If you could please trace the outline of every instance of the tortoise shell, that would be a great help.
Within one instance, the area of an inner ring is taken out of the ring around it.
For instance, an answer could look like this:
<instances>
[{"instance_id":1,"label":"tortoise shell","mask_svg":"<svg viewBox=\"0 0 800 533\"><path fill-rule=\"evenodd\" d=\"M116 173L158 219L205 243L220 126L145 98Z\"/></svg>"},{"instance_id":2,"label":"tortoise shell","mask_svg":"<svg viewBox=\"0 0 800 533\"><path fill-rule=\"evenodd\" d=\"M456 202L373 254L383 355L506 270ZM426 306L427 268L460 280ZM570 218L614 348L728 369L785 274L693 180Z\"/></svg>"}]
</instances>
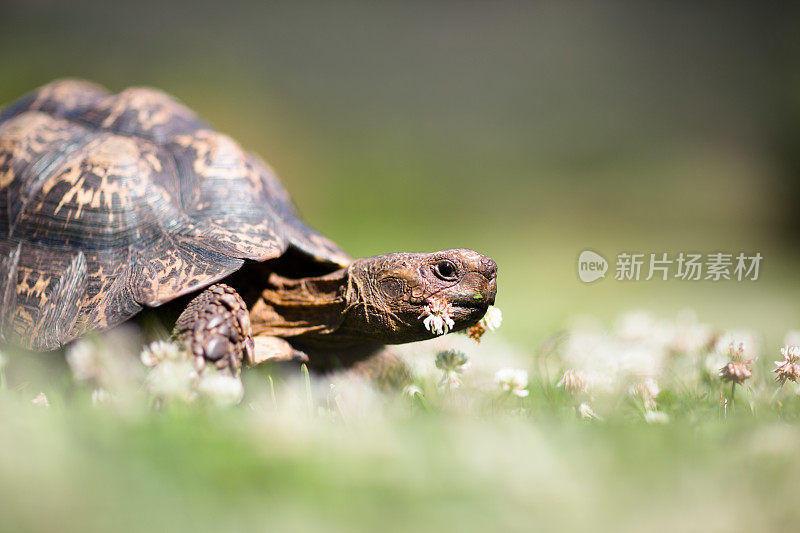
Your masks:
<instances>
[{"instance_id":1,"label":"tortoise shell","mask_svg":"<svg viewBox=\"0 0 800 533\"><path fill-rule=\"evenodd\" d=\"M146 306L153 307L212 284L239 269L246 260L263 261L279 257L290 248L299 252L305 260L338 268L351 262L346 252L302 222L287 193L272 170L258 157L244 151L233 139L215 131L188 108L163 92L148 88L130 88L115 95L84 80L58 80L26 95L0 112L0 339L38 350L53 350L90 330L109 328L135 315Z\"/></svg>"}]
</instances>

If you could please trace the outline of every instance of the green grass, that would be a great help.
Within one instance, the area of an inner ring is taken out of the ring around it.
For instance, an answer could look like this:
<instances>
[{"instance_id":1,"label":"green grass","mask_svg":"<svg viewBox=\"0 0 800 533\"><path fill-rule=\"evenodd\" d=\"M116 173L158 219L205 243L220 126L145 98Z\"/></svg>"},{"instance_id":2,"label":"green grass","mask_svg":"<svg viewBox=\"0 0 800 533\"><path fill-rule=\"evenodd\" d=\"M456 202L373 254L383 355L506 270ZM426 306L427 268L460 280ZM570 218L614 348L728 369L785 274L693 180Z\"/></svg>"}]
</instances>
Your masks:
<instances>
[{"instance_id":1,"label":"green grass","mask_svg":"<svg viewBox=\"0 0 800 533\"><path fill-rule=\"evenodd\" d=\"M529 396L521 398L504 393L491 381L493 371L514 356L495 338L470 351L473 365L465 370L461 388L442 389L431 359L438 347L422 344L404 350L415 355L421 397L394 390L379 392L354 375L311 378L302 369L272 376L257 368L245 373L246 398L240 406L222 409L205 404L169 404L161 410L150 409L141 391L121 393L114 404L92 405L88 388L70 383L69 372L59 361L42 356L12 357L8 367L9 385L0 394L0 513L6 531L269 530L312 531L440 531L444 530L741 531L788 529L800 518L794 491L800 470L800 400L791 384L779 389L769 373L773 353L768 349L754 367L754 377L737 390L735 403L724 405L730 386L671 359L659 375L658 410L670 416L666 424L646 424L643 404L628 395L624 384L609 392L574 396L555 385L567 364L562 347L532 359L510 360L530 368ZM586 400L602 420L581 420L575 407ZM50 397L50 408L32 405L30 399L41 389ZM457 347L469 346L463 338L455 337Z\"/></svg>"},{"instance_id":2,"label":"green grass","mask_svg":"<svg viewBox=\"0 0 800 533\"><path fill-rule=\"evenodd\" d=\"M213 530L219 528L362 531L528 529L534 525L551 530L585 529L611 531L666 530L740 531L785 528L799 519L794 494L800 463L796 458L800 435L797 426L772 420L758 422L747 416L722 421L716 418L653 427L625 420L590 425L565 416L481 417L419 414L376 424L340 424L305 419L296 427L273 423L250 432L248 415L240 411L160 413L130 422L92 411L47 411L4 400L0 495L5 530L103 531L108 530Z\"/></svg>"}]
</instances>

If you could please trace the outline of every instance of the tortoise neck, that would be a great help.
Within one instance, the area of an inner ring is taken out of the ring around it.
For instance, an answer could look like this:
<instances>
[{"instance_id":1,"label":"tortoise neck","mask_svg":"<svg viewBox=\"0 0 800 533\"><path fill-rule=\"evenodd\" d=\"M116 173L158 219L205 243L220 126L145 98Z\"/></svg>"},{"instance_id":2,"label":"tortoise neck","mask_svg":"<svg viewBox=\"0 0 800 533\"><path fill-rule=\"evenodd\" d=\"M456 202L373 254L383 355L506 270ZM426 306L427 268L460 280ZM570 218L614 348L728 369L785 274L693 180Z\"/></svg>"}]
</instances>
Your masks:
<instances>
[{"instance_id":1,"label":"tortoise neck","mask_svg":"<svg viewBox=\"0 0 800 533\"><path fill-rule=\"evenodd\" d=\"M342 322L342 317L347 305L348 281L349 277L347 267L323 276L293 279L280 276L274 273L269 275L266 288L262 291L251 308L250 315L253 334L286 337L293 337L310 334L328 334L334 332Z\"/></svg>"}]
</instances>

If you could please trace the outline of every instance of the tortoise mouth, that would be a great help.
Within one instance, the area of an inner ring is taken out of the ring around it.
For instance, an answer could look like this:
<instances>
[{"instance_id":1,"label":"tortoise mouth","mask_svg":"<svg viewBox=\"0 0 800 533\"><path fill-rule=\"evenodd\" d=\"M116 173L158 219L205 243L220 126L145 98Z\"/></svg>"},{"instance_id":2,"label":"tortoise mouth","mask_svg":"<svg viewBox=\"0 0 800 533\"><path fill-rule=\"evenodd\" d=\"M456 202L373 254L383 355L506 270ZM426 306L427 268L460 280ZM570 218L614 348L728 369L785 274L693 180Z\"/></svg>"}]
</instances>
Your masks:
<instances>
[{"instance_id":1,"label":"tortoise mouth","mask_svg":"<svg viewBox=\"0 0 800 533\"><path fill-rule=\"evenodd\" d=\"M453 306L468 309L486 310L490 306L495 305L496 289L496 285L492 283L472 291L451 296L450 304Z\"/></svg>"},{"instance_id":2,"label":"tortoise mouth","mask_svg":"<svg viewBox=\"0 0 800 533\"><path fill-rule=\"evenodd\" d=\"M486 310L489 306L494 305L494 297L489 298L484 298L478 299L464 300L452 301L451 304L456 307L460 307L466 309Z\"/></svg>"},{"instance_id":3,"label":"tortoise mouth","mask_svg":"<svg viewBox=\"0 0 800 533\"><path fill-rule=\"evenodd\" d=\"M488 298L456 300L450 302L454 310L454 315L456 322L465 326L469 326L474 324L481 320L486 313L490 305L494 304L494 297Z\"/></svg>"}]
</instances>

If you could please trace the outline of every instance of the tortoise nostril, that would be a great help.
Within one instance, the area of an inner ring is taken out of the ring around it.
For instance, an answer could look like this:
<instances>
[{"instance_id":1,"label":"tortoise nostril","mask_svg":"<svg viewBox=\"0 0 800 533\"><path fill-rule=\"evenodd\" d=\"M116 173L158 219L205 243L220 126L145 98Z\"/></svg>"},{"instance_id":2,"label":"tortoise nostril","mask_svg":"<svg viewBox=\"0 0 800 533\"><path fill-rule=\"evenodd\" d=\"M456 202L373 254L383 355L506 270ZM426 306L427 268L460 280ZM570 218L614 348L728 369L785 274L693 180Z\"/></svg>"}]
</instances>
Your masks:
<instances>
[{"instance_id":1,"label":"tortoise nostril","mask_svg":"<svg viewBox=\"0 0 800 533\"><path fill-rule=\"evenodd\" d=\"M497 275L497 264L492 259L488 258L484 258L481 262L481 266L484 276L491 280L495 279Z\"/></svg>"}]
</instances>

